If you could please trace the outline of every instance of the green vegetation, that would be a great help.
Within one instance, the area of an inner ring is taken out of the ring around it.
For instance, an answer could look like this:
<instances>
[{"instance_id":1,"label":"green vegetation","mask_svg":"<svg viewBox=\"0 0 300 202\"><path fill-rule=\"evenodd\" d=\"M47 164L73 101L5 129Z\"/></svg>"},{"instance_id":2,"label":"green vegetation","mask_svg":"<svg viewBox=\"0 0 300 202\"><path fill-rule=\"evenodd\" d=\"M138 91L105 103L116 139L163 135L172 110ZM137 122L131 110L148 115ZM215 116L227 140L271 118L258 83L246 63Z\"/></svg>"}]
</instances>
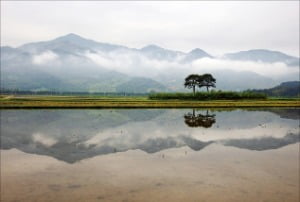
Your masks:
<instances>
[{"instance_id":1,"label":"green vegetation","mask_svg":"<svg viewBox=\"0 0 300 202\"><path fill-rule=\"evenodd\" d=\"M254 92L263 93L269 96L274 97L300 97L300 81L292 81L288 82L284 82L279 85L269 89L257 90L251 90Z\"/></svg>"},{"instance_id":2,"label":"green vegetation","mask_svg":"<svg viewBox=\"0 0 300 202\"><path fill-rule=\"evenodd\" d=\"M212 87L216 88L216 79L210 74L207 73L202 75L194 74L189 75L185 78L184 87L193 89L193 93L153 93L149 95L149 99L154 100L168 100L172 99L179 100L199 100L197 101L204 100L238 100L249 99L247 100L256 99L267 99L266 95L262 93L246 91L242 92L222 91L213 91L209 92L209 88ZM195 92L196 88L197 87L206 87L207 91L208 92Z\"/></svg>"},{"instance_id":3,"label":"green vegetation","mask_svg":"<svg viewBox=\"0 0 300 202\"><path fill-rule=\"evenodd\" d=\"M213 91L209 92L198 92L194 94L192 93L154 93L149 95L149 99L166 100L170 99L187 100L231 100L252 99L265 99L267 98L265 94L252 92L244 91L246 92L242 92L222 91Z\"/></svg>"},{"instance_id":4,"label":"green vegetation","mask_svg":"<svg viewBox=\"0 0 300 202\"><path fill-rule=\"evenodd\" d=\"M126 94L112 94L108 96L98 94L88 94L84 92L80 93L79 91L77 96L65 96L69 94L57 96L39 95L0 95L0 107L3 108L166 108L170 107L174 108L178 108L223 107L300 107L299 99L289 100L267 99L266 94L250 91L239 92L223 91L208 91L209 87L215 87L216 80L209 74L199 75L193 74L186 77L184 86L188 88L193 88L193 93L152 93L147 96L134 96L134 93L130 96L126 96ZM195 92L195 87L206 87L208 92ZM136 84L129 82L128 85L124 85L124 88L133 88ZM142 83L144 87L144 82L138 80L138 83ZM145 92L146 86L143 92Z\"/></svg>"},{"instance_id":5,"label":"green vegetation","mask_svg":"<svg viewBox=\"0 0 300 202\"><path fill-rule=\"evenodd\" d=\"M184 87L187 88L193 88L193 93L195 96L195 88L197 87L202 88L200 87L205 87L207 88L207 92L209 91L209 87L213 87L215 88L216 79L210 74L206 74L208 73L201 75L196 74L192 74L190 75L185 78Z\"/></svg>"},{"instance_id":6,"label":"green vegetation","mask_svg":"<svg viewBox=\"0 0 300 202\"><path fill-rule=\"evenodd\" d=\"M10 95L0 95L0 106L2 109L7 108L202 108L200 107L206 108L210 107L215 108L250 107L300 107L300 99L259 99L261 100L256 99L248 100L250 99L238 100L180 100L176 99L160 100L154 100L144 96L135 97L99 96L44 96L16 95L18 96Z\"/></svg>"}]
</instances>

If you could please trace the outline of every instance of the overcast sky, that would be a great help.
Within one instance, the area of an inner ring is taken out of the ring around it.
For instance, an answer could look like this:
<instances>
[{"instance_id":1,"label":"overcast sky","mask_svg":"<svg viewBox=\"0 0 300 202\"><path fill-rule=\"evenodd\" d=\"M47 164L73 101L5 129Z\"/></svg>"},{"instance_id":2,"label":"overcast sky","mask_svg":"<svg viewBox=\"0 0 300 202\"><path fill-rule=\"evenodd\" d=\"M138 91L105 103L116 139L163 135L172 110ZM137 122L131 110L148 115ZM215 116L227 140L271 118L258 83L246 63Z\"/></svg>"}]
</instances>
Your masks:
<instances>
[{"instance_id":1,"label":"overcast sky","mask_svg":"<svg viewBox=\"0 0 300 202\"><path fill-rule=\"evenodd\" d=\"M214 55L243 50L262 48L281 51L299 57L299 1L260 1L235 1L229 2L217 1L209 2L201 1L183 2L157 1L153 2L147 1L138 2L130 1L111 2L95 1L83 2L77 1L55 2L45 1L1 1L1 46L7 45L15 47L30 42L48 40L70 33L75 33L84 37L98 41L119 44L134 48L140 48L149 44L155 44L163 47L187 52L194 48L200 48Z\"/></svg>"}]
</instances>

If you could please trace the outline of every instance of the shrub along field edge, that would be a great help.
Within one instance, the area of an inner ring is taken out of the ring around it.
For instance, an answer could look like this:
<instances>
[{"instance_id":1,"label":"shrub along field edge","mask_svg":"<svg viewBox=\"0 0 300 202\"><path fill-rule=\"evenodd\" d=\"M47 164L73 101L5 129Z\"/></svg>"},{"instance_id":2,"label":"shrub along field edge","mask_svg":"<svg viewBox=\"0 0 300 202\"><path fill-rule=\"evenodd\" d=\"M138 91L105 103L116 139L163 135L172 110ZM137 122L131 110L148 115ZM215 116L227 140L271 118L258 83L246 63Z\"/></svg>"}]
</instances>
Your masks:
<instances>
[{"instance_id":1,"label":"shrub along field edge","mask_svg":"<svg viewBox=\"0 0 300 202\"><path fill-rule=\"evenodd\" d=\"M192 93L153 93L148 96L150 100L166 100L170 99L183 100L232 100L251 99L261 99L263 100L268 98L265 94L261 93L250 92L246 91L242 92L222 91L212 91L210 92L199 92L195 93L195 95Z\"/></svg>"}]
</instances>

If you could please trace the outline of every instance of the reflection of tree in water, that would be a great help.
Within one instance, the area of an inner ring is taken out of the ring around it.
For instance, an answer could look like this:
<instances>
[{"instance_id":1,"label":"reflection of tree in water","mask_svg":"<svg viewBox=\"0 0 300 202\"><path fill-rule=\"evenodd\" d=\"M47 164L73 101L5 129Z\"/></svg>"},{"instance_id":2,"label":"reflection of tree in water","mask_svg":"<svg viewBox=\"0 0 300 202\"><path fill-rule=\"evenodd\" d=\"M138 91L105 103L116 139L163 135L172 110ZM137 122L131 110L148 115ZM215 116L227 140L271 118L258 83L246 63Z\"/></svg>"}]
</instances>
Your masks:
<instances>
[{"instance_id":1,"label":"reflection of tree in water","mask_svg":"<svg viewBox=\"0 0 300 202\"><path fill-rule=\"evenodd\" d=\"M207 109L206 114L207 115L200 114L202 113L195 114L195 110L194 108L192 113L188 113L184 115L185 123L190 127L200 127L209 128L214 124L216 120L215 118L215 114L209 114Z\"/></svg>"}]
</instances>

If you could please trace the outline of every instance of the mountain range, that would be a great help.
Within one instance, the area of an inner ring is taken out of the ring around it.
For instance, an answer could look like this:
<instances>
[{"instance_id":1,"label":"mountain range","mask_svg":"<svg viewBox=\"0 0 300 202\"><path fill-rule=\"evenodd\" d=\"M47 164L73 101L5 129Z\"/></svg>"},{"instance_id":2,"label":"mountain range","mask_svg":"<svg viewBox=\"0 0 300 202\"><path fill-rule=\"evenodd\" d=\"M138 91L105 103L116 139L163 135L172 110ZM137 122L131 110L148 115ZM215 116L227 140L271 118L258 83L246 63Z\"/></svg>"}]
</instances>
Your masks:
<instances>
[{"instance_id":1,"label":"mountain range","mask_svg":"<svg viewBox=\"0 0 300 202\"><path fill-rule=\"evenodd\" d=\"M300 81L292 81L288 82L284 82L279 85L269 89L253 90L255 92L263 93L269 95L267 96L282 97L300 97Z\"/></svg>"},{"instance_id":2,"label":"mountain range","mask_svg":"<svg viewBox=\"0 0 300 202\"><path fill-rule=\"evenodd\" d=\"M183 80L188 74L210 72L217 80L217 88L225 90L241 90L253 88L268 88L276 85L284 81L299 80L299 58L276 51L259 49L226 54L216 58L198 47L187 53L180 51L165 49L156 45L149 45L139 49L118 45L93 41L74 34L69 34L49 41L29 43L16 48L1 46L1 88L37 91L61 91L114 92L120 92L143 93L153 91L184 91ZM267 74L269 70L279 73L274 76ZM283 75L281 69L285 70Z\"/></svg>"}]
</instances>

